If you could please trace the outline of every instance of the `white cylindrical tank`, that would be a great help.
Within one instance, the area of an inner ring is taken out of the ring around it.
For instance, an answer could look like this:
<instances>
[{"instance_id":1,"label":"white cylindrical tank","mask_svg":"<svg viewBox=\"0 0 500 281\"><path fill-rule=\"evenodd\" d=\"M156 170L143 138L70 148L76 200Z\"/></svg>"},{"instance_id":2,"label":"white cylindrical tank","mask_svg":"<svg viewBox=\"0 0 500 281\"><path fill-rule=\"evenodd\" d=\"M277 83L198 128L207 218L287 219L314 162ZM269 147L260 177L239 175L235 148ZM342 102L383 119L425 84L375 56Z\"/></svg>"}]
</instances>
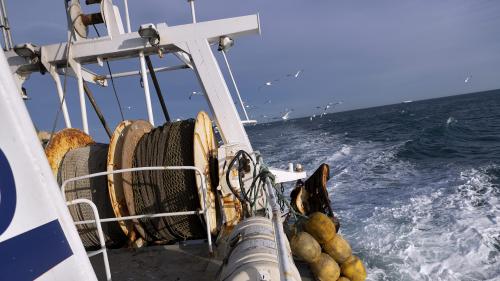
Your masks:
<instances>
[{"instance_id":1,"label":"white cylindrical tank","mask_svg":"<svg viewBox=\"0 0 500 281\"><path fill-rule=\"evenodd\" d=\"M262 281L281 280L278 252L272 221L270 219L262 217L251 217L239 223L232 232L229 238L227 255L219 280L224 281L245 281L249 280ZM294 266L294 275L292 279L301 280L299 273ZM287 252L291 251L288 247Z\"/></svg>"}]
</instances>

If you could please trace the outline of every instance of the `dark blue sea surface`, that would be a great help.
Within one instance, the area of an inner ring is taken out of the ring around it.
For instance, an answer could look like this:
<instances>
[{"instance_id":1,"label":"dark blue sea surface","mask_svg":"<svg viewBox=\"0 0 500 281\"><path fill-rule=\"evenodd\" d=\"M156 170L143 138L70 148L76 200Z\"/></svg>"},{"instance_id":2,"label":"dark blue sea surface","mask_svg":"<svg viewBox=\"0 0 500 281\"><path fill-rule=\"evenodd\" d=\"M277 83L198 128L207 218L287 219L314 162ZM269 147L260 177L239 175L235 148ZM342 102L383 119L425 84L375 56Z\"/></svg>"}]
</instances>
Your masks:
<instances>
[{"instance_id":1,"label":"dark blue sea surface","mask_svg":"<svg viewBox=\"0 0 500 281\"><path fill-rule=\"evenodd\" d=\"M321 162L330 164L332 177L328 186L333 208L341 220L341 232L350 242L355 254L362 258L368 270L368 280L500 280L500 90L480 93L435 99L332 114L314 118L305 118L258 125L247 129L255 149L260 150L269 166L285 168L289 162L302 163L311 174Z\"/></svg>"}]
</instances>

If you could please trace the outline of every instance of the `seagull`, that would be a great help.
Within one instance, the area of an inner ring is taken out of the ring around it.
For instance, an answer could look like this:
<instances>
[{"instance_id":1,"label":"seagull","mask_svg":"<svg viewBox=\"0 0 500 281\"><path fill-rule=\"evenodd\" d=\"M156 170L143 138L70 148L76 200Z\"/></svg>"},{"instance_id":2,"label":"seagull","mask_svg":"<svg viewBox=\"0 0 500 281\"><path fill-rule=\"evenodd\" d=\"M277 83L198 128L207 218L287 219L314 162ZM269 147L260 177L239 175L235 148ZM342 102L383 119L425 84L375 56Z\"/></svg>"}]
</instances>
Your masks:
<instances>
[{"instance_id":1,"label":"seagull","mask_svg":"<svg viewBox=\"0 0 500 281\"><path fill-rule=\"evenodd\" d=\"M268 86L272 86L273 85L273 81L268 81L266 82L257 89L260 90L264 87ZM275 81L277 81L276 79Z\"/></svg>"},{"instance_id":2,"label":"seagull","mask_svg":"<svg viewBox=\"0 0 500 281\"><path fill-rule=\"evenodd\" d=\"M291 77L296 78L300 77L298 76L304 71L302 69L298 70L298 71L294 73L290 73L285 76L287 77Z\"/></svg>"},{"instance_id":3,"label":"seagull","mask_svg":"<svg viewBox=\"0 0 500 281\"><path fill-rule=\"evenodd\" d=\"M282 116L281 117L282 120L288 120L289 118L290 113L294 110L289 110L291 111L288 111Z\"/></svg>"},{"instance_id":4,"label":"seagull","mask_svg":"<svg viewBox=\"0 0 500 281\"><path fill-rule=\"evenodd\" d=\"M464 83L468 83L472 77L473 76L467 76L464 82Z\"/></svg>"},{"instance_id":5,"label":"seagull","mask_svg":"<svg viewBox=\"0 0 500 281\"><path fill-rule=\"evenodd\" d=\"M328 109L333 108L337 105L339 105L343 103L344 102L340 101L338 102L334 102L336 103L330 102L325 106L324 105L323 111L320 116L320 118L327 114ZM315 108L322 108L318 106L318 107Z\"/></svg>"},{"instance_id":6,"label":"seagull","mask_svg":"<svg viewBox=\"0 0 500 281\"><path fill-rule=\"evenodd\" d=\"M189 95L189 100L191 100L193 96L199 95L202 96L203 94L202 92L194 91Z\"/></svg>"}]
</instances>

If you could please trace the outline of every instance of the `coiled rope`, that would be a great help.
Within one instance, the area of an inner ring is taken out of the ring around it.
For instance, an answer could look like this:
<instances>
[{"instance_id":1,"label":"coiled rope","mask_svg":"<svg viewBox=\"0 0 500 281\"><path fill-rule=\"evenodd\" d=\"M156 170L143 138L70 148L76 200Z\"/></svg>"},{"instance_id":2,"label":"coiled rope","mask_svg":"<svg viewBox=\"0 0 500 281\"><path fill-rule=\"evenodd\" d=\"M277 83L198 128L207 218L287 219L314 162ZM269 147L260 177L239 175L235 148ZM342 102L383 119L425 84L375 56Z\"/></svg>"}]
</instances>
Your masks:
<instances>
[{"instance_id":1,"label":"coiled rope","mask_svg":"<svg viewBox=\"0 0 500 281\"><path fill-rule=\"evenodd\" d=\"M85 147L73 149L66 153L59 167L57 178L60 185L66 180L72 178L95 173L106 171L106 165L108 144L92 144ZM66 200L70 201L79 198L83 198L91 200L97 207L101 218L111 218L115 217L108 194L107 181L107 177L95 177L93 178L80 180L71 182L67 184L65 191ZM112 248L121 247L125 242L126 238L119 226L117 222L102 223L102 229L105 236L106 246ZM100 247L96 224L76 225L82 241L86 249L95 249ZM75 221L94 220L94 215L90 206L82 204L68 206L70 213Z\"/></svg>"},{"instance_id":2,"label":"coiled rope","mask_svg":"<svg viewBox=\"0 0 500 281\"><path fill-rule=\"evenodd\" d=\"M167 170L165 171L140 171L132 173L132 177L134 201L137 214L142 214L166 212L174 212L200 210L200 206L194 170L185 170L177 171ZM160 127L154 129L142 137L136 147L133 159L133 167L162 166L194 166L193 146L195 121L191 119L172 123L167 123ZM148 219L141 219L140 221L146 232L143 238L149 242L173 242L177 240L194 239L206 237L202 220L198 216L186 215L184 216L177 216Z\"/></svg>"},{"instance_id":3,"label":"coiled rope","mask_svg":"<svg viewBox=\"0 0 500 281\"><path fill-rule=\"evenodd\" d=\"M269 169L262 160L260 154L256 153L256 160L254 161L251 155L243 150L239 150L235 155L231 161L229 162L226 174L226 181L231 191L241 203L244 207L243 209L247 217L255 215L257 211L257 203L259 199L258 197L265 194L265 187L266 181L268 178L277 196L277 200L282 212L286 210L296 219L298 218L296 217L307 218L307 217L295 211L284 194L284 189L282 185L275 183L275 176L271 173ZM253 167L253 179L250 188L246 189L243 183L243 175L245 171L249 171L249 167L250 163ZM237 169L240 189L239 191L231 185L230 177L230 173L234 166ZM267 198L264 205L265 207L267 204Z\"/></svg>"}]
</instances>

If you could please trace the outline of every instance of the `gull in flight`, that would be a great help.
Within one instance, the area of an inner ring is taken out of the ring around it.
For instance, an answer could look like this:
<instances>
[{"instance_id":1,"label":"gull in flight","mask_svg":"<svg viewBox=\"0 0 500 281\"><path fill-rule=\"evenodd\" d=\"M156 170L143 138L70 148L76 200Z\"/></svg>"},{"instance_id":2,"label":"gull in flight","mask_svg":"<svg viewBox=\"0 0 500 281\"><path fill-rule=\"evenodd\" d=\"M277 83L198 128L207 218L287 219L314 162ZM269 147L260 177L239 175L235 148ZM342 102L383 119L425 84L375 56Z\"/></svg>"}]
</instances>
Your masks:
<instances>
[{"instance_id":1,"label":"gull in flight","mask_svg":"<svg viewBox=\"0 0 500 281\"><path fill-rule=\"evenodd\" d=\"M334 109L336 105L339 105L343 103L344 102L340 101L338 102L334 102L336 103L330 102L324 106L323 111L320 115L320 118L327 114L327 112L330 108ZM318 106L316 108L320 109L322 107Z\"/></svg>"},{"instance_id":2,"label":"gull in flight","mask_svg":"<svg viewBox=\"0 0 500 281\"><path fill-rule=\"evenodd\" d=\"M472 77L473 76L467 76L465 80L464 79L464 83L469 83L469 82Z\"/></svg>"},{"instance_id":3,"label":"gull in flight","mask_svg":"<svg viewBox=\"0 0 500 281\"><path fill-rule=\"evenodd\" d=\"M288 111L282 116L281 115L281 119L286 121L287 119L288 121L290 113L294 110L293 109Z\"/></svg>"},{"instance_id":4,"label":"gull in flight","mask_svg":"<svg viewBox=\"0 0 500 281\"><path fill-rule=\"evenodd\" d=\"M266 82L258 88L259 92L263 87L272 86L273 84L273 82L272 81L268 81ZM275 81L277 81L276 79Z\"/></svg>"},{"instance_id":5,"label":"gull in flight","mask_svg":"<svg viewBox=\"0 0 500 281\"><path fill-rule=\"evenodd\" d=\"M203 94L202 92L194 91L189 95L189 100L191 100L193 96L199 95L200 96L204 95Z\"/></svg>"},{"instance_id":6,"label":"gull in flight","mask_svg":"<svg viewBox=\"0 0 500 281\"><path fill-rule=\"evenodd\" d=\"M290 73L285 76L289 77L298 78L301 74L303 71L301 68L300 70L299 70L294 73Z\"/></svg>"}]
</instances>

